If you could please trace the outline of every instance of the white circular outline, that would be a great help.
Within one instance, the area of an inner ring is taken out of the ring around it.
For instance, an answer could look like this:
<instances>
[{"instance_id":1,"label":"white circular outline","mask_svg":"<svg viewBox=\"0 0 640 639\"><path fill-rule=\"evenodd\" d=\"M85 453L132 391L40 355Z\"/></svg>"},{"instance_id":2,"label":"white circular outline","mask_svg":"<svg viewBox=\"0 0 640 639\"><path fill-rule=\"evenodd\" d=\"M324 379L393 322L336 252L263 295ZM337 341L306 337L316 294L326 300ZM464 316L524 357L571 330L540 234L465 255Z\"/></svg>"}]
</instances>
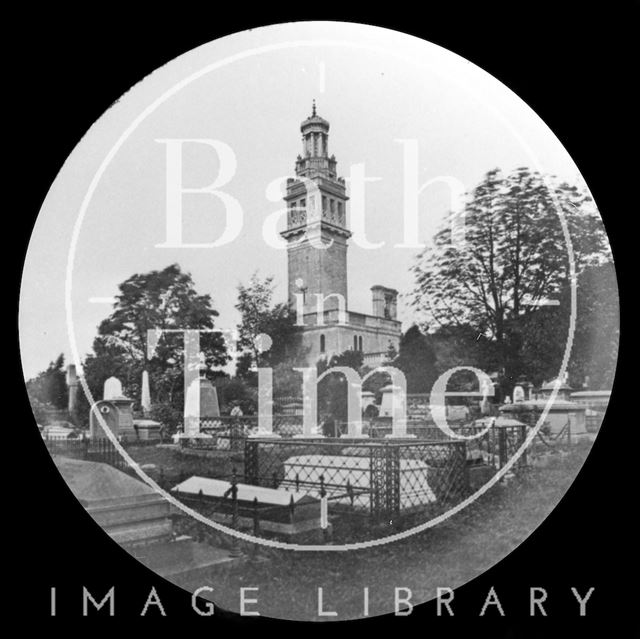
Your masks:
<instances>
[{"instance_id":1,"label":"white circular outline","mask_svg":"<svg viewBox=\"0 0 640 639\"><path fill-rule=\"evenodd\" d=\"M336 552L371 548L402 539L431 528L465 508L497 483L510 469L536 436L557 396L561 379L567 367L573 341L577 308L575 261L572 244L564 214L553 189L548 189L556 206L568 251L571 289L571 311L568 338L558 377L555 382L553 390L536 426L532 428L522 445L508 462L485 484L469 497L439 516L406 531L364 542L339 545L309 545L291 544L252 536L217 523L181 503L149 477L129 455L107 426L102 415L96 413L100 425L111 442L140 478L170 503L203 524L236 538L274 548L306 552L327 551ZM84 197L73 229L67 264L65 284L65 304L68 332L72 354L77 366L83 370L75 338L71 299L74 259L81 226L93 194L107 167L120 148L137 127L159 106L186 86L210 72L236 62L259 54L302 46L307 47L341 47L371 50L398 57L415 64L415 60L383 47L346 41L321 39L282 42L249 49L205 66L172 86L143 110L124 131L103 160L94 176ZM536 155L500 111L477 95L473 96L480 101L502 121L531 157L536 168L541 169ZM425 40L397 31L369 25L359 25L394 33L418 42L438 46ZM79 380L92 406L96 403L82 375ZM501 82L502 87L522 102L521 98ZM469 64L473 63L444 48L448 54L460 58ZM243 32L238 32L216 41L234 38ZM496 80L491 74L474 64L477 69ZM262 30L285 25L264 26ZM181 54L177 59L197 49ZM538 118L537 113L525 104ZM446 78L457 84L456 79ZM543 181L547 178L540 171ZM551 134L549 127L543 122Z\"/></svg>"}]
</instances>

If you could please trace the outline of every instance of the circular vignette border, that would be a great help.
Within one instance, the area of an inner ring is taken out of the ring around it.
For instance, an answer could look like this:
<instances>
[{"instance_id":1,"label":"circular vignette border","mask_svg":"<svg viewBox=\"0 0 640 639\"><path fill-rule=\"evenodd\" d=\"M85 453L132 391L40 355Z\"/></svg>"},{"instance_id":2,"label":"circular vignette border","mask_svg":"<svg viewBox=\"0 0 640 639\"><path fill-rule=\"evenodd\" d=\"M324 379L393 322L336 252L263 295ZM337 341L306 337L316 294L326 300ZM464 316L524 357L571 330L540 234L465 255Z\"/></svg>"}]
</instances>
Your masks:
<instances>
[{"instance_id":1,"label":"circular vignette border","mask_svg":"<svg viewBox=\"0 0 640 639\"><path fill-rule=\"evenodd\" d=\"M503 468L473 494L441 515L408 530L376 539L343 545L294 544L256 537L225 526L209 519L182 503L162 488L140 468L139 464L132 459L108 427L102 415L96 414L99 422L107 437L140 478L171 504L196 520L218 531L245 541L273 548L309 552L327 551L338 552L371 548L400 540L433 527L462 510L486 492L506 474L535 438L557 396L560 384L559 380L566 370L574 336L577 306L575 259L567 223L562 209L554 192L550 190L561 225L568 252L571 289L571 312L567 341L559 373L552 392L535 427L531 429L524 442ZM298 47L340 47L366 49L384 53L415 63L415 60L383 47L340 40L311 39L280 42L246 50L205 66L172 86L145 108L123 132L99 166L82 201L73 229L67 262L65 282L65 304L68 333L73 358L80 372L82 367L74 332L72 293L75 253L82 224L94 192L107 168L123 144L142 122L162 104L188 85L211 72L243 59L274 51ZM502 113L479 96L474 95L502 121L531 157L536 168L540 168L540 164L535 154ZM367 25L357 25L394 33L423 44L427 43L442 49L468 63L473 64L461 56L427 41L398 31ZM96 403L83 375L78 378L91 406ZM538 117L532 109L504 84L499 83ZM219 42L236 37L244 31L226 36L215 41ZM492 77L488 72L474 64L477 69ZM255 31L277 26L289 26L287 25L271 25Z\"/></svg>"}]
</instances>

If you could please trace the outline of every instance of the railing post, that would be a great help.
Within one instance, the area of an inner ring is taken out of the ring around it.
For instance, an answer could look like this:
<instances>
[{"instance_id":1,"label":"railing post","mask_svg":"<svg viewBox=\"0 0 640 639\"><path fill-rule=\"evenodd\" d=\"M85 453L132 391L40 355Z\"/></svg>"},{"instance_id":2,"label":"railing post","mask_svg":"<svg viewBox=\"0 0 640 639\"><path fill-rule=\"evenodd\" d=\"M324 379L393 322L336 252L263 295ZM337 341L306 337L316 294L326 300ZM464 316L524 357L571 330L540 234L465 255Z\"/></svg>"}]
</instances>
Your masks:
<instances>
[{"instance_id":1,"label":"railing post","mask_svg":"<svg viewBox=\"0 0 640 639\"><path fill-rule=\"evenodd\" d=\"M499 427L498 430L499 466L500 469L503 468L506 463L507 459L507 433L505 427Z\"/></svg>"},{"instance_id":2,"label":"railing post","mask_svg":"<svg viewBox=\"0 0 640 639\"><path fill-rule=\"evenodd\" d=\"M383 445L372 445L369 449L370 454L369 457L370 462L369 473L369 497L370 515L374 521L379 522L382 518L384 514L384 501L383 496L385 488L385 472L384 449Z\"/></svg>"},{"instance_id":3,"label":"railing post","mask_svg":"<svg viewBox=\"0 0 640 639\"><path fill-rule=\"evenodd\" d=\"M352 508L354 505L354 491L349 479L347 479L346 490L349 500L350 498L350 504Z\"/></svg>"},{"instance_id":4,"label":"railing post","mask_svg":"<svg viewBox=\"0 0 640 639\"><path fill-rule=\"evenodd\" d=\"M295 505L293 494L291 494L290 498L289 507L289 511L290 523L292 524L294 523Z\"/></svg>"},{"instance_id":5,"label":"railing post","mask_svg":"<svg viewBox=\"0 0 640 639\"><path fill-rule=\"evenodd\" d=\"M254 497L253 502L253 533L256 537L260 536L260 521L259 516L258 501L257 497Z\"/></svg>"},{"instance_id":6,"label":"railing post","mask_svg":"<svg viewBox=\"0 0 640 639\"><path fill-rule=\"evenodd\" d=\"M326 542L328 541L328 505L327 495L324 482L324 475L320 475L320 523L322 531L323 541Z\"/></svg>"},{"instance_id":7,"label":"railing post","mask_svg":"<svg viewBox=\"0 0 640 639\"><path fill-rule=\"evenodd\" d=\"M239 522L238 503L237 494L238 490L237 485L237 476L235 466L232 470L230 493L232 501L232 518L231 527L235 530L239 530ZM232 538L232 546L230 556L235 557L239 557L243 554L240 548L238 539L234 536Z\"/></svg>"},{"instance_id":8,"label":"railing post","mask_svg":"<svg viewBox=\"0 0 640 639\"><path fill-rule=\"evenodd\" d=\"M385 504L386 516L390 523L400 514L400 447L397 445L385 445L386 453L385 466L386 502Z\"/></svg>"},{"instance_id":9,"label":"railing post","mask_svg":"<svg viewBox=\"0 0 640 639\"><path fill-rule=\"evenodd\" d=\"M253 485L259 485L259 443L255 440L247 438L244 442L244 458L245 462L244 471L245 483Z\"/></svg>"}]
</instances>

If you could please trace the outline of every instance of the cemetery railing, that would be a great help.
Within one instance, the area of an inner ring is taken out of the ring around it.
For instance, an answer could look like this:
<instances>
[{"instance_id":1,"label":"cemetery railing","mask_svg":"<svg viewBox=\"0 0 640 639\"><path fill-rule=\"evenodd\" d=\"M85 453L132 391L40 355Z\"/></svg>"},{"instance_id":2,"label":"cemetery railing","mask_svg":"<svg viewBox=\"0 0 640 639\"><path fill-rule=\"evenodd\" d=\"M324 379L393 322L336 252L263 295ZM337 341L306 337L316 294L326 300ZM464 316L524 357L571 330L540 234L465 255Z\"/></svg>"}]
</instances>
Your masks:
<instances>
[{"instance_id":1,"label":"cemetery railing","mask_svg":"<svg viewBox=\"0 0 640 639\"><path fill-rule=\"evenodd\" d=\"M486 426L464 425L451 425L452 431L467 440L458 440L434 425L410 423L407 426L407 434L415 437L420 440L433 441L441 440L454 441L466 441L468 463L484 463L499 469L503 467L515 454L525 441L530 428L527 424L509 425L494 425L485 434ZM378 421L370 424L364 430L372 439L383 439L392 432L390 420L383 422ZM518 471L526 467L529 461L526 448L514 465L514 471Z\"/></svg>"},{"instance_id":2,"label":"cemetery railing","mask_svg":"<svg viewBox=\"0 0 640 639\"><path fill-rule=\"evenodd\" d=\"M240 451L244 451L244 442L249 435L258 430L258 415L244 415L242 416L222 416L214 418L200 418L200 433L192 438L184 435L180 438L180 444L183 448ZM293 415L273 415L272 420L273 432L284 437L291 437L302 433L302 417Z\"/></svg>"},{"instance_id":3,"label":"cemetery railing","mask_svg":"<svg viewBox=\"0 0 640 639\"><path fill-rule=\"evenodd\" d=\"M402 515L414 512L431 513L441 512L464 498L468 490L468 480L465 443L457 441L391 440L384 441L342 438L320 439L246 439L245 444L244 467L244 483L301 492L319 499L321 489L325 490L334 511L348 511L368 514L376 522L392 522Z\"/></svg>"},{"instance_id":4,"label":"cemetery railing","mask_svg":"<svg viewBox=\"0 0 640 639\"><path fill-rule=\"evenodd\" d=\"M133 472L132 469L116 448L111 441L105 438L93 439L81 437L77 438L59 437L42 437L47 449L51 455L96 462L105 463L125 472ZM128 442L120 442L126 448Z\"/></svg>"}]
</instances>

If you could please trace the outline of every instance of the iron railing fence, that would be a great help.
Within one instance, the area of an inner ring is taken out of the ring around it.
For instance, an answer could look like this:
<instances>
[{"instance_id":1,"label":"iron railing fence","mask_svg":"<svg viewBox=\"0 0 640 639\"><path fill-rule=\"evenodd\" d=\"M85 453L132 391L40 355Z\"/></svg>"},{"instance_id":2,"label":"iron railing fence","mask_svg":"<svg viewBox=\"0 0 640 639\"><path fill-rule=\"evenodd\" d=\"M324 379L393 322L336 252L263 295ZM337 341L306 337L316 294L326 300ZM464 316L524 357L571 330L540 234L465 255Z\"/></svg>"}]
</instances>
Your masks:
<instances>
[{"instance_id":1,"label":"iron railing fence","mask_svg":"<svg viewBox=\"0 0 640 639\"><path fill-rule=\"evenodd\" d=\"M258 416L252 415L242 416L222 416L214 418L200 418L200 436L189 437L184 435L180 438L180 446L184 448L240 451L244 451L244 442L247 437L258 430ZM302 433L302 416L290 415L273 415L272 420L273 432L283 437L292 437Z\"/></svg>"},{"instance_id":2,"label":"iron railing fence","mask_svg":"<svg viewBox=\"0 0 640 639\"><path fill-rule=\"evenodd\" d=\"M432 424L409 422L406 429L406 434L410 437L422 441L432 442L439 441L461 441L466 443L467 458L470 462L487 464L499 469L503 467L525 442L529 429L528 424L508 425L495 425L486 431L486 426L464 425L455 425L450 427L453 435ZM392 433L392 426L390 420L377 420L363 422L363 433L377 441L383 440ZM527 465L526 449L514 465L515 469L521 468ZM339 433L347 433L349 424L342 421L339 428Z\"/></svg>"},{"instance_id":3,"label":"iron railing fence","mask_svg":"<svg viewBox=\"0 0 640 639\"><path fill-rule=\"evenodd\" d=\"M72 438L52 437L44 436L43 440L47 449L52 456L61 456L88 461L92 461L106 463L120 470L127 472L134 472L110 440L106 439ZM123 446L127 447L131 442L120 442Z\"/></svg>"},{"instance_id":4,"label":"iron railing fence","mask_svg":"<svg viewBox=\"0 0 640 639\"><path fill-rule=\"evenodd\" d=\"M466 493L468 485L465 443L454 441L379 441L359 439L252 439L245 440L244 469L244 483L301 492L319 499L324 493L335 511L347 509L366 513L376 521L389 521L414 510L437 511L460 501Z\"/></svg>"}]
</instances>

